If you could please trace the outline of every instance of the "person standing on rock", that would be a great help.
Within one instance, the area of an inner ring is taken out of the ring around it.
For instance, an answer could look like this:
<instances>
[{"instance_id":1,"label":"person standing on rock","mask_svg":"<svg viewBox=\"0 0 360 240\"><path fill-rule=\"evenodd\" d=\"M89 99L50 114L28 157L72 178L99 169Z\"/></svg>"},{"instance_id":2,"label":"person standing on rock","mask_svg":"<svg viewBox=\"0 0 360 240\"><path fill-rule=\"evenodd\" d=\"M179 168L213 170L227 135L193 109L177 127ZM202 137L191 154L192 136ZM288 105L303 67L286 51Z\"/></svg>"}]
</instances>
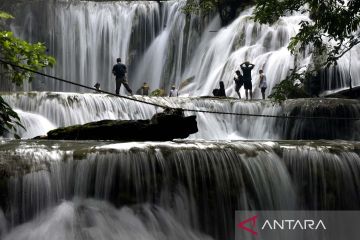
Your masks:
<instances>
[{"instance_id":1,"label":"person standing on rock","mask_svg":"<svg viewBox=\"0 0 360 240\"><path fill-rule=\"evenodd\" d=\"M117 58L117 64L114 65L112 71L116 78L116 94L119 95L121 84L123 84L128 92L132 95L132 91L128 84L126 80L125 74L127 73L127 69L125 65L126 64L121 63L121 58Z\"/></svg>"},{"instance_id":2,"label":"person standing on rock","mask_svg":"<svg viewBox=\"0 0 360 240\"><path fill-rule=\"evenodd\" d=\"M251 72L255 65L250 63L251 62L246 61L240 65L240 67L243 73L244 87L245 88L246 100L248 100L248 92L250 92L250 99L252 99L252 81Z\"/></svg>"},{"instance_id":3,"label":"person standing on rock","mask_svg":"<svg viewBox=\"0 0 360 240\"><path fill-rule=\"evenodd\" d=\"M259 86L260 90L261 88L262 98L263 99L265 99L265 91L267 87L266 77L263 72L263 70L259 70L260 77Z\"/></svg>"},{"instance_id":4,"label":"person standing on rock","mask_svg":"<svg viewBox=\"0 0 360 240\"><path fill-rule=\"evenodd\" d=\"M235 91L239 97L240 100L241 98L241 96L239 91L243 84L243 77L238 69L236 72L235 72L237 76L235 78L234 76L235 87Z\"/></svg>"},{"instance_id":5,"label":"person standing on rock","mask_svg":"<svg viewBox=\"0 0 360 240\"><path fill-rule=\"evenodd\" d=\"M173 84L170 90L169 97L178 97L178 91L176 90L176 86L174 85Z\"/></svg>"},{"instance_id":6,"label":"person standing on rock","mask_svg":"<svg viewBox=\"0 0 360 240\"><path fill-rule=\"evenodd\" d=\"M142 87L141 88L143 97L144 96L148 96L149 94L149 89L150 89L148 84L145 82L144 82Z\"/></svg>"}]
</instances>

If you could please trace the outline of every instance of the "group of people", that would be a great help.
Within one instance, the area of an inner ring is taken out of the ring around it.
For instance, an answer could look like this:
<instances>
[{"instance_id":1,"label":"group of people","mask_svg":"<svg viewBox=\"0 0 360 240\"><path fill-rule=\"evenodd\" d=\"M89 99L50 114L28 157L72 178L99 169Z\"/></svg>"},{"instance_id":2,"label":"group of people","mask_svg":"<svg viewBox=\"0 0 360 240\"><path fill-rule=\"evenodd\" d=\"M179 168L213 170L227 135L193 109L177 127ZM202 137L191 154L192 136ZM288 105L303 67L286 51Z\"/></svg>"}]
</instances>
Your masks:
<instances>
[{"instance_id":1,"label":"group of people","mask_svg":"<svg viewBox=\"0 0 360 240\"><path fill-rule=\"evenodd\" d=\"M251 62L246 61L240 65L243 74L241 74L240 70L236 70L235 72L236 76L234 77L235 85L235 90L240 100L241 98L240 90L242 86L244 86L246 98L246 100L248 100L250 94L250 99L252 99L252 79L251 72L255 66L256 65L249 63ZM266 77L264 74L263 70L259 70L260 79L259 80L259 87L261 90L262 95L262 99L265 99L265 93L267 86ZM221 80L219 84L220 88L218 89L214 89L213 91L213 95L216 96L221 96L225 97L226 96L225 91L224 82L222 81Z\"/></svg>"},{"instance_id":2,"label":"group of people","mask_svg":"<svg viewBox=\"0 0 360 240\"><path fill-rule=\"evenodd\" d=\"M255 66L255 65L247 61L243 62L240 66L242 73L242 75L239 69L235 71L236 76L234 78L235 86L235 90L240 100L241 98L240 90L243 85L244 86L246 99L247 101L250 95L251 100L252 98L252 79L251 72ZM116 88L115 93L118 95L122 84L131 96L133 93L131 88L130 88L126 79L127 68L126 65L121 62L121 58L117 58L117 63L113 67L112 72L115 76L116 84ZM265 99L265 93L267 86L266 77L263 70L259 70L259 88L261 89L262 99ZM226 96L224 82L220 80L220 89L213 89L213 96ZM142 95L149 95L149 85L145 82L140 89ZM176 97L179 95L174 84L170 90L169 97ZM100 90L100 84L96 83L94 86L97 92Z\"/></svg>"},{"instance_id":3,"label":"group of people","mask_svg":"<svg viewBox=\"0 0 360 240\"><path fill-rule=\"evenodd\" d=\"M125 85L124 86L130 95L134 95L130 87L129 86L125 76L127 72L127 70L126 65L121 62L121 58L117 58L117 62L113 67L112 72L115 76L116 84L116 89L115 91L118 96L120 89L121 85ZM150 87L149 86L145 81L140 89L142 95L148 96ZM173 85L170 90L169 97L173 97L178 96L178 92L175 85Z\"/></svg>"},{"instance_id":4,"label":"group of people","mask_svg":"<svg viewBox=\"0 0 360 240\"><path fill-rule=\"evenodd\" d=\"M239 70L235 71L236 75L234 78L235 84L235 91L241 100L240 90L242 86L244 86L246 98L247 101L250 94L250 99L252 99L252 79L251 72L255 66L256 65L249 63L251 62L246 61L240 65L240 67L243 73L243 76ZM262 99L265 99L265 93L267 86L266 77L263 71L264 70L259 70L259 88L261 89Z\"/></svg>"}]
</instances>

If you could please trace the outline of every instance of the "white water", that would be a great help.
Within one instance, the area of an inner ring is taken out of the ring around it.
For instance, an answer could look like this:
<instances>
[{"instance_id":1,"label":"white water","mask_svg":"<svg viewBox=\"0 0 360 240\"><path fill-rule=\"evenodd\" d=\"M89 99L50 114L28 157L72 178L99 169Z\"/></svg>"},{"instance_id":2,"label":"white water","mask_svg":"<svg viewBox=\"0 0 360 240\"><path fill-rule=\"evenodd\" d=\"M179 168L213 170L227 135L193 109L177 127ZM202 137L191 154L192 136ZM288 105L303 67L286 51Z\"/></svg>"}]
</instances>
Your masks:
<instances>
[{"instance_id":1,"label":"white water","mask_svg":"<svg viewBox=\"0 0 360 240\"><path fill-rule=\"evenodd\" d=\"M144 82L148 82L151 90L162 87L167 91L174 82L180 88L180 94L188 96L210 95L213 88L218 86L219 81L224 81L227 95L236 97L233 81L234 71L239 68L239 64L247 60L252 62L256 65L253 71L253 81L254 97L261 97L258 88L258 69L264 69L268 83L267 95L277 82L285 78L291 68L311 66L311 54L292 56L286 48L291 37L297 33L299 22L309 18L299 14L281 18L274 26L262 25L253 22L250 18L252 10L246 10L226 28L220 28L217 16L208 23L194 16L188 19L181 11L184 1L168 1L161 3L161 7L155 2L135 2L129 3L121 2L57 2L41 5L41 9L34 3L18 11L16 22L11 27L20 36L26 39L45 42L49 47L49 53L56 57L57 65L51 73L70 80L90 86L99 81L103 90L114 91L114 81L111 70L116 58L121 57L128 66L130 86L136 91ZM360 48L356 47L338 62L340 80L334 80L335 74L330 74L327 81L323 80L322 86L324 90L348 87L349 70L352 76L353 86L360 85L359 61L360 55ZM34 89L50 91L84 91L76 87L42 79L33 84ZM192 79L190 84L182 81L186 79ZM44 27L37 31L39 25ZM242 88L241 95L245 96Z\"/></svg>"},{"instance_id":2,"label":"white water","mask_svg":"<svg viewBox=\"0 0 360 240\"><path fill-rule=\"evenodd\" d=\"M24 141L12 142L1 141L0 159L6 163L2 167L11 167L10 188L8 209L0 210L0 238L11 239L133 239L208 239L210 235L216 239L232 239L234 209L359 209L360 159L352 143L299 143L306 146L243 142L234 143L202 142L137 143L100 146L105 143L45 142ZM48 43L50 50L59 60L53 74L91 86L99 81L103 89L113 91L114 84L110 71L115 58L121 56L129 67L129 81L134 90L147 80L152 89L160 87L168 88L173 82L179 86L182 80L194 76L193 82L183 87L179 94L192 96L209 95L220 79L225 81L227 94L234 97L232 75L242 61L249 60L257 64L253 74L253 86L257 85L257 69L264 68L271 87L285 76L296 62L286 49L289 38L298 31L296 25L304 16L285 17L275 26L259 26L249 19L250 10L245 12L227 28L219 29L218 18L208 23L192 18L187 32L184 16L178 10L183 2L166 2L161 10L156 3L83 2L60 4L55 7L35 4L20 10L17 23L12 26L19 35L31 40L40 40ZM20 133L23 138L41 134L52 128L105 119L142 119L151 117L159 109L100 94L48 93L9 94L5 99L18 110L29 131ZM190 137L196 139L266 139L301 138L305 131L334 132L333 138L359 139L360 122L356 128L339 129L300 120L287 122L264 118L244 118L197 113L200 132ZM303 114L313 116L315 107L312 101L286 102L282 107L265 101L253 102L190 98L138 98L175 107L202 108L220 111L261 114L286 115L296 108ZM45 90L76 91L80 89L40 79L33 87ZM359 102L351 101L338 105L355 116L360 116ZM342 82L330 85L346 86L349 53L339 63L342 69ZM353 60L351 71L355 85L359 85L358 62ZM307 65L311 58L307 56L297 59L296 65ZM357 59L360 55L357 47L352 53L352 59ZM337 112L335 108L328 112L330 116ZM255 87L255 98L260 95ZM198 22L206 27L197 28Z\"/></svg>"},{"instance_id":3,"label":"white water","mask_svg":"<svg viewBox=\"0 0 360 240\"><path fill-rule=\"evenodd\" d=\"M31 92L29 93L18 93L2 95L7 102L18 111L27 130L20 129L19 133L22 138L30 138L44 134L54 128L108 119L136 120L141 119L149 119L156 113L163 110L153 106L103 94L92 94ZM225 140L248 139L342 139L356 140L360 138L359 132L360 126L360 121L355 121L347 125L343 123L335 123L327 120L319 121L313 121L300 119L295 121L273 118L251 117L203 113L196 113L199 132L191 135L189 139ZM136 96L136 98L165 106L235 113L269 115L278 116L296 114L303 116L344 117L360 117L360 103L355 100L346 100L338 101L330 99L305 100L303 99L287 101L280 106L268 101L249 101L230 99L193 98L183 97L174 98L164 97L148 97ZM185 111L186 116L194 113Z\"/></svg>"},{"instance_id":4,"label":"white water","mask_svg":"<svg viewBox=\"0 0 360 240\"><path fill-rule=\"evenodd\" d=\"M3 235L4 237L7 231L7 228L6 219L4 215L3 211L0 207L0 239L2 239Z\"/></svg>"},{"instance_id":5,"label":"white water","mask_svg":"<svg viewBox=\"0 0 360 240\"><path fill-rule=\"evenodd\" d=\"M289 142L285 143L267 142L260 143L252 142L209 142L193 141L155 143L153 142L108 144L104 142L22 141L1 141L0 154L1 163L11 168L3 168L5 174L11 175L8 187L9 192L4 199L8 204L4 210L5 216L0 221L5 239L91 239L118 239L120 235L125 239L195 239L210 239L207 235L219 240L231 237L234 230L234 211L241 209L329 209L359 209L360 165L360 158L356 151L359 146L350 142ZM33 168L29 173L28 166Z\"/></svg>"},{"instance_id":6,"label":"white water","mask_svg":"<svg viewBox=\"0 0 360 240\"><path fill-rule=\"evenodd\" d=\"M186 239L193 240L211 240L212 238L203 235L186 228L164 209L148 205L140 206L133 208L125 207L118 209L103 201L87 200L77 200L73 201L66 201L57 206L46 211L39 218L13 229L3 240L77 240L81 239L92 240L114 240L118 239L129 240L167 240L165 239L180 240Z\"/></svg>"},{"instance_id":7,"label":"white water","mask_svg":"<svg viewBox=\"0 0 360 240\"><path fill-rule=\"evenodd\" d=\"M47 135L46 134L47 132L56 128L57 127L53 124L46 118L40 115L23 111L18 109L14 109L20 117L21 123L24 127L24 129L20 127L18 129L17 134L23 138L31 138L35 136Z\"/></svg>"}]
</instances>

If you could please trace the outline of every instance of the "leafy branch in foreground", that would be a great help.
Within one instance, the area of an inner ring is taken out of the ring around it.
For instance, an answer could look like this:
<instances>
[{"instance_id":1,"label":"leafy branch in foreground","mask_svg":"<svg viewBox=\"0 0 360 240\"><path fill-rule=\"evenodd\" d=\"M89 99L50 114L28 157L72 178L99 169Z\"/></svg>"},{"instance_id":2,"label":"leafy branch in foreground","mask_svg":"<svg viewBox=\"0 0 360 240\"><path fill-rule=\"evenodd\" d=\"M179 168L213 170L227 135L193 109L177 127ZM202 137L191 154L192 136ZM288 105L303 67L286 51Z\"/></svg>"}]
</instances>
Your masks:
<instances>
[{"instance_id":1,"label":"leafy branch in foreground","mask_svg":"<svg viewBox=\"0 0 360 240\"><path fill-rule=\"evenodd\" d=\"M31 44L25 41L18 38L14 37L12 32L4 31L0 31L0 57L4 60L13 64L29 69L36 71L40 70L45 67L54 65L55 61L53 57L46 55L46 48L43 43L39 43ZM1 74L4 74L12 80L12 82L19 86L21 86L24 80L33 80L33 73L12 66L7 64L4 64L5 71Z\"/></svg>"},{"instance_id":2,"label":"leafy branch in foreground","mask_svg":"<svg viewBox=\"0 0 360 240\"><path fill-rule=\"evenodd\" d=\"M24 129L24 127L21 123L20 119L16 112L7 104L1 96L0 97L0 136L7 132L12 131L16 132L16 126L18 126ZM15 136L16 138L20 138L19 137L16 133Z\"/></svg>"},{"instance_id":3,"label":"leafy branch in foreground","mask_svg":"<svg viewBox=\"0 0 360 240\"><path fill-rule=\"evenodd\" d=\"M37 71L49 66L51 67L55 64L55 60L53 57L46 55L46 47L41 43L32 44L18 38L16 38L12 32L4 30L5 22L0 22L0 58L5 61L25 68ZM8 131L15 131L15 125L22 127L19 117L4 100L0 95L0 135L2 135ZM0 70L1 79L4 80L5 78L9 79L18 86L22 85L24 80L28 80L30 81L34 78L33 73L14 67L8 64L1 63ZM14 18L13 16L5 12L0 11L0 21L2 21Z\"/></svg>"}]
</instances>

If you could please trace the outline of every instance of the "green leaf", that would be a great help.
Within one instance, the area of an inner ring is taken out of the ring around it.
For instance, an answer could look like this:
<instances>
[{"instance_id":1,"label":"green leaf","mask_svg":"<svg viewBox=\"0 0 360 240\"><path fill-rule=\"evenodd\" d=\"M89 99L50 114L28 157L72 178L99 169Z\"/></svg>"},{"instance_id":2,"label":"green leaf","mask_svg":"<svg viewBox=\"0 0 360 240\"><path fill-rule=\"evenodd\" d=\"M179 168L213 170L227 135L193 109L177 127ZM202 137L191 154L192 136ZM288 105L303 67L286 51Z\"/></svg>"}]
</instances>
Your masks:
<instances>
[{"instance_id":1,"label":"green leaf","mask_svg":"<svg viewBox=\"0 0 360 240\"><path fill-rule=\"evenodd\" d=\"M14 18L11 14L1 11L0 12L0 18L5 19L13 19Z\"/></svg>"},{"instance_id":2,"label":"green leaf","mask_svg":"<svg viewBox=\"0 0 360 240\"><path fill-rule=\"evenodd\" d=\"M0 53L1 59L12 64L33 70L40 70L48 66L52 67L56 62L54 57L46 55L46 46L42 43L31 44L21 39L15 37L13 33L9 31L0 31ZM14 130L18 127L24 128L20 121L20 119L16 112L12 110L12 108L0 97L0 136L7 132ZM18 86L22 85L24 80L31 80L34 78L34 74L30 72L11 65L1 63L3 66L2 71L3 69L2 75L10 78L12 82ZM10 19L14 16L0 10L0 19Z\"/></svg>"}]
</instances>

